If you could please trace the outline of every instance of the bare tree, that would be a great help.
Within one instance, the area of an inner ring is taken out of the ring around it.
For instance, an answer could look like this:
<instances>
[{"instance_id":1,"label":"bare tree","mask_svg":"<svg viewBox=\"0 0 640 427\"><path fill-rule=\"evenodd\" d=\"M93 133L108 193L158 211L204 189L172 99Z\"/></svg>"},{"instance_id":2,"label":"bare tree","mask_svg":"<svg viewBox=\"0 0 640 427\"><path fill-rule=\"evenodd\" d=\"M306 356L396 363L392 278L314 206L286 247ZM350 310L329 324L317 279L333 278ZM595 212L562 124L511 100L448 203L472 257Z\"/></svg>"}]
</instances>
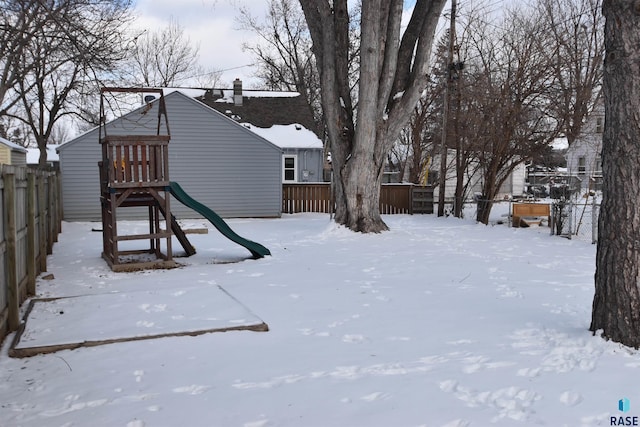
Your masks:
<instances>
[{"instance_id":1,"label":"bare tree","mask_svg":"<svg viewBox=\"0 0 640 427\"><path fill-rule=\"evenodd\" d=\"M29 18L36 22L33 35L24 41L26 47L21 50L19 56L12 57L9 68L18 70L20 77L7 92L14 99L2 113L6 116L23 122L28 128L40 151L40 164L46 164L46 147L59 121L66 116L77 115L78 111L72 108L74 98L95 90L100 78L112 72L118 62L124 59L126 43L124 29L130 20L129 2L120 0L66 0L57 2L35 2L26 9L14 9L18 13L27 13ZM15 20L27 19L15 15Z\"/></svg>"},{"instance_id":2,"label":"bare tree","mask_svg":"<svg viewBox=\"0 0 640 427\"><path fill-rule=\"evenodd\" d=\"M312 43L303 12L297 0L270 0L266 17L261 19L253 15L248 8L240 8L237 20L241 28L249 30L258 35L260 41L254 44L246 44L242 47L253 54L256 59L257 70L256 75L264 86L273 90L295 91L301 93L312 108L318 129L322 128L322 113L320 103L319 76L311 48Z\"/></svg>"},{"instance_id":3,"label":"bare tree","mask_svg":"<svg viewBox=\"0 0 640 427\"><path fill-rule=\"evenodd\" d=\"M545 37L539 39L548 58L548 62L554 71L555 84L552 88L553 116L562 123L562 131L570 146L581 131L587 115L593 110L601 88L604 56L603 16L600 11L602 0L539 0L541 7L537 8Z\"/></svg>"},{"instance_id":4,"label":"bare tree","mask_svg":"<svg viewBox=\"0 0 640 427\"><path fill-rule=\"evenodd\" d=\"M426 85L430 55L435 29L444 5L445 0L417 0L405 32L401 33L403 2L399 0L371 0L362 3L359 31L359 62L357 102L357 118L349 77L348 55L353 39L350 35L350 17L346 0L324 1L300 0L313 42L313 49L320 75L322 103L334 170L334 191L336 203L335 221L353 230L363 232L378 232L388 229L379 212L380 186L387 154L408 120Z\"/></svg>"},{"instance_id":5,"label":"bare tree","mask_svg":"<svg viewBox=\"0 0 640 427\"><path fill-rule=\"evenodd\" d=\"M401 168L401 176L408 176L408 181L417 184L423 183L431 176L430 182L433 182L433 177L438 175L430 172L431 161L437 149L436 144L441 141L442 133L442 124L444 89L447 72L447 41L449 37L447 32L435 46L433 64L428 78L427 85L413 111L407 125L403 128L397 141L393 146L390 154L391 162ZM403 173L405 169L409 169L407 173Z\"/></svg>"},{"instance_id":6,"label":"bare tree","mask_svg":"<svg viewBox=\"0 0 640 427\"><path fill-rule=\"evenodd\" d=\"M219 81L220 73L214 70L206 71L198 63L199 59L199 45L194 45L185 34L184 29L177 21L171 20L167 27L156 31L147 31L136 37L132 53L131 74L132 85L151 87L170 87L182 84L188 80L196 80L210 88Z\"/></svg>"},{"instance_id":7,"label":"bare tree","mask_svg":"<svg viewBox=\"0 0 640 427\"><path fill-rule=\"evenodd\" d=\"M403 128L397 141L392 147L389 156L389 163L397 167L401 178L407 177L408 181L415 184L424 183L433 153L436 139L440 134L440 128L435 116L439 116L434 106L439 95L435 90L426 90L416 106L407 125Z\"/></svg>"},{"instance_id":8,"label":"bare tree","mask_svg":"<svg viewBox=\"0 0 640 427\"><path fill-rule=\"evenodd\" d=\"M590 330L595 333L601 331L603 337L636 348L640 348L640 292L638 280L640 273L640 218L637 206L637 195L640 191L640 184L637 178L640 174L640 98L640 17L638 1L603 0L602 11L606 19L605 30L604 100L605 108L605 121L603 137L603 197L598 227L599 231L596 259L595 292Z\"/></svg>"},{"instance_id":9,"label":"bare tree","mask_svg":"<svg viewBox=\"0 0 640 427\"><path fill-rule=\"evenodd\" d=\"M475 27L467 32L464 50L466 56L465 85L461 92L465 126L463 130L469 136L469 149L473 150L482 170L482 192L479 203L477 221L487 224L492 204L501 187L517 166L545 149L560 131L559 122L553 118L550 89L554 83L554 73L539 37L544 36L539 20L532 16L529 10L516 8L506 12L500 24L490 24L477 19L470 23Z\"/></svg>"},{"instance_id":10,"label":"bare tree","mask_svg":"<svg viewBox=\"0 0 640 427\"><path fill-rule=\"evenodd\" d=\"M24 60L25 54L30 48L32 41L40 36L42 26L52 21L54 16L60 14L64 7L63 2L53 4L48 7L40 0L1 0L0 6L0 116L4 115L19 102L19 98L13 89L36 64Z\"/></svg>"}]
</instances>

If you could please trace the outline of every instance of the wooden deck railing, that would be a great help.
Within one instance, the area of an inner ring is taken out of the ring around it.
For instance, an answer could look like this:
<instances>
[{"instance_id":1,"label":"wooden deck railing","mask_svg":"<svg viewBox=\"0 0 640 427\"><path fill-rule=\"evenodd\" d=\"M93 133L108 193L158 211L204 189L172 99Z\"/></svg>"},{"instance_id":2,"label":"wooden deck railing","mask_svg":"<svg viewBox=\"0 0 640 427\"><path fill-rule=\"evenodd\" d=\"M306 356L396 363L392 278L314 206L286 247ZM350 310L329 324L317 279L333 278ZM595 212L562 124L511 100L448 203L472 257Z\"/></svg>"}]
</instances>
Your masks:
<instances>
[{"instance_id":1,"label":"wooden deck railing","mask_svg":"<svg viewBox=\"0 0 640 427\"><path fill-rule=\"evenodd\" d=\"M432 213L433 190L429 187L423 187L410 184L383 184L381 188L380 201L380 213L385 214L399 214ZM283 185L282 213L296 213L307 212L330 213L334 210L329 183L288 183Z\"/></svg>"},{"instance_id":2,"label":"wooden deck railing","mask_svg":"<svg viewBox=\"0 0 640 427\"><path fill-rule=\"evenodd\" d=\"M144 136L128 136L110 136L103 139L104 156L112 161L113 165L109 165L108 174L108 180L111 188L127 188L136 183L142 183L146 186L168 186L168 149L169 137L164 135Z\"/></svg>"}]
</instances>

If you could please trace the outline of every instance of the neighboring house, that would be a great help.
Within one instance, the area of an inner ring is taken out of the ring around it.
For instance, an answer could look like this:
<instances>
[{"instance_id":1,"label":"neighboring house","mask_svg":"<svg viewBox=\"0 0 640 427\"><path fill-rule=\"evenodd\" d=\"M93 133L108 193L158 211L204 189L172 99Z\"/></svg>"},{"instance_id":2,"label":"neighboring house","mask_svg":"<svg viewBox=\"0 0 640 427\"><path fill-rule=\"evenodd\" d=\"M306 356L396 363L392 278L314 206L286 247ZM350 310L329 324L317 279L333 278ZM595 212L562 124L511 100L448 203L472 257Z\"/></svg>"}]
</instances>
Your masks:
<instances>
[{"instance_id":1,"label":"neighboring house","mask_svg":"<svg viewBox=\"0 0 640 427\"><path fill-rule=\"evenodd\" d=\"M235 79L233 90L211 89L197 99L243 125L279 147L283 150L281 166L283 183L304 182L322 182L325 156L322 141L318 135L311 108L303 97L298 92L278 92L243 90L241 80Z\"/></svg>"},{"instance_id":2,"label":"neighboring house","mask_svg":"<svg viewBox=\"0 0 640 427\"><path fill-rule=\"evenodd\" d=\"M0 164L5 164L19 166L24 166L28 163L26 161L27 149L6 139L0 137Z\"/></svg>"},{"instance_id":3,"label":"neighboring house","mask_svg":"<svg viewBox=\"0 0 640 427\"><path fill-rule=\"evenodd\" d=\"M59 169L59 157L57 151L58 145L47 145L47 166L53 169ZM39 148L27 148L26 163L29 165L37 166L39 163L40 152Z\"/></svg>"},{"instance_id":4,"label":"neighboring house","mask_svg":"<svg viewBox=\"0 0 640 427\"><path fill-rule=\"evenodd\" d=\"M496 199L522 196L525 192L525 187L526 165L523 163L516 166L512 172L501 186ZM482 190L483 178L481 170L476 162L472 163L466 171L464 182L468 187L467 196L469 200L477 196ZM455 167L456 151L453 149L448 149L447 156L447 173L445 181L445 200L450 201L454 201L457 182ZM429 184L436 185L434 189L434 198L438 201L439 195L439 186L438 188L440 169L440 157L437 153L430 162L427 180Z\"/></svg>"},{"instance_id":5,"label":"neighboring house","mask_svg":"<svg viewBox=\"0 0 640 427\"><path fill-rule=\"evenodd\" d=\"M566 155L568 173L579 181L582 189L600 189L602 178L602 141L604 126L604 121L605 113L602 98L596 105L586 121L580 134L567 150Z\"/></svg>"},{"instance_id":6,"label":"neighboring house","mask_svg":"<svg viewBox=\"0 0 640 427\"><path fill-rule=\"evenodd\" d=\"M171 139L169 146L169 176L171 180L179 183L189 195L224 217L276 217L281 215L282 197L282 149L233 120L193 98L178 91L174 91L165 96ZM64 220L99 220L101 216L98 162L102 159L98 132L96 128L58 147L62 176ZM151 102L107 124L109 134L147 134L155 132L155 127L150 123L157 123L157 102ZM171 204L172 213L179 218L198 218L198 214L173 200ZM122 212L132 218L144 218L148 211L129 208Z\"/></svg>"}]
</instances>

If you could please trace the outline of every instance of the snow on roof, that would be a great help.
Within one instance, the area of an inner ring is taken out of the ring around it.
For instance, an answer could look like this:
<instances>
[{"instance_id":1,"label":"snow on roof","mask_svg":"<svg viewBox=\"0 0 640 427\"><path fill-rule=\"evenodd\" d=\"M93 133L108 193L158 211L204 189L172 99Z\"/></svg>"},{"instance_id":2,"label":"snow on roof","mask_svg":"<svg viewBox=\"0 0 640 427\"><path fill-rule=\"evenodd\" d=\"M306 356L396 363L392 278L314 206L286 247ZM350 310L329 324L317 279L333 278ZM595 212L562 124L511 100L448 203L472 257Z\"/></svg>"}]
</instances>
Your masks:
<instances>
[{"instance_id":1,"label":"snow on roof","mask_svg":"<svg viewBox=\"0 0 640 427\"><path fill-rule=\"evenodd\" d=\"M39 148L28 148L27 153L26 160L27 164L38 164L39 162L40 151ZM47 148L47 162L55 162L59 161L59 156L57 151L58 145L48 145Z\"/></svg>"},{"instance_id":2,"label":"snow on roof","mask_svg":"<svg viewBox=\"0 0 640 427\"><path fill-rule=\"evenodd\" d=\"M281 148L296 148L323 149L323 142L312 132L299 124L283 125L275 125L269 128L262 128L246 123L241 124L248 129L277 146Z\"/></svg>"},{"instance_id":3,"label":"snow on roof","mask_svg":"<svg viewBox=\"0 0 640 427\"><path fill-rule=\"evenodd\" d=\"M244 98L291 98L295 97L300 96L299 92L271 91L255 90L243 90L242 94ZM234 96L233 90L223 89L225 90L221 90L222 98L217 99L215 102L226 103L234 103L233 94Z\"/></svg>"},{"instance_id":4,"label":"snow on roof","mask_svg":"<svg viewBox=\"0 0 640 427\"><path fill-rule=\"evenodd\" d=\"M8 140L0 137L0 143L7 146L13 150L23 152L27 152L27 150L23 147Z\"/></svg>"},{"instance_id":5,"label":"snow on roof","mask_svg":"<svg viewBox=\"0 0 640 427\"><path fill-rule=\"evenodd\" d=\"M562 138L558 138L554 139L551 143L552 148L556 150L560 150L567 149L568 147L568 142L567 138L563 137Z\"/></svg>"}]
</instances>

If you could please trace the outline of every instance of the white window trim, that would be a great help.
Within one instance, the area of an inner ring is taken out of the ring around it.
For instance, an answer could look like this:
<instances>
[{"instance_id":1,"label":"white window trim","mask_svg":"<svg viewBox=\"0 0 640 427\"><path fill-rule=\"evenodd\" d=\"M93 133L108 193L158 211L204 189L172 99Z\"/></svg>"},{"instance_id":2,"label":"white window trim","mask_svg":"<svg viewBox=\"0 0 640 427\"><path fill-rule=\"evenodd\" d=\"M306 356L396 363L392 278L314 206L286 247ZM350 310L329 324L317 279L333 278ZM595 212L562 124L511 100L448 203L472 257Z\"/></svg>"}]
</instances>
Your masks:
<instances>
[{"instance_id":1,"label":"white window trim","mask_svg":"<svg viewBox=\"0 0 640 427\"><path fill-rule=\"evenodd\" d=\"M282 178L283 182L298 182L298 156L295 154L284 154L282 157ZM294 179L292 180L287 180L285 177L285 159L287 159L288 158L293 158L294 160Z\"/></svg>"}]
</instances>

